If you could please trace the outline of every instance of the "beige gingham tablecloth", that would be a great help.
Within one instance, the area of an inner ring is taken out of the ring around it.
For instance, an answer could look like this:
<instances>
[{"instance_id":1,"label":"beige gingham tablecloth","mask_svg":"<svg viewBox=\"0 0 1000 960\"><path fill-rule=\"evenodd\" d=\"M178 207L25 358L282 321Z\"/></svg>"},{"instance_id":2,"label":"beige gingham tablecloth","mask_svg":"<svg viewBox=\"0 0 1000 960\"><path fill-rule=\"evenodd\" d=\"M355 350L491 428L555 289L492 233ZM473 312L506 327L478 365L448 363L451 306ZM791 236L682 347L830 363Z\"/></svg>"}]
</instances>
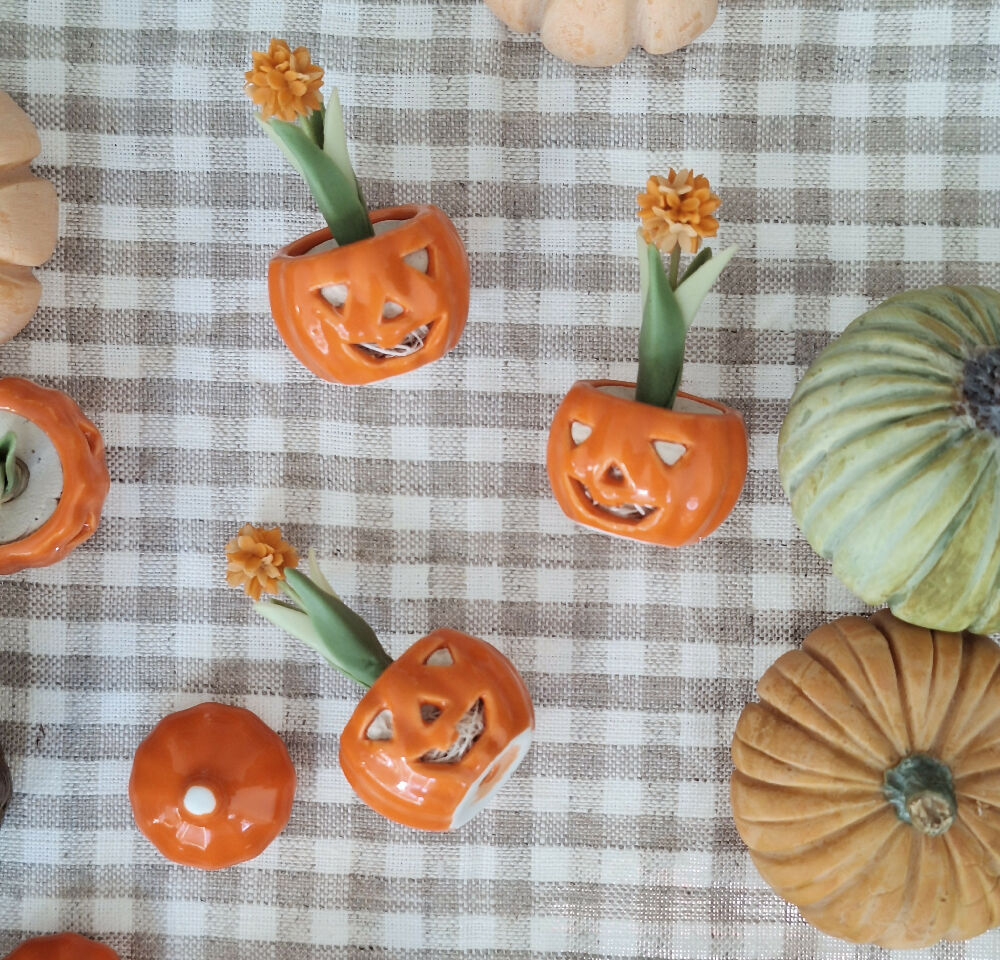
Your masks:
<instances>
[{"instance_id":1,"label":"beige gingham tablecloth","mask_svg":"<svg viewBox=\"0 0 1000 960\"><path fill-rule=\"evenodd\" d=\"M44 146L35 171L53 180L61 199L61 243L43 269L43 307L18 339L0 347L0 369L67 390L103 430L113 482L99 535L59 566L0 579L0 735L18 791L0 834L0 953L32 934L69 929L106 941L127 960L562 958L874 958L885 954L818 935L760 882L729 819L729 741L737 717L765 666L827 618L860 609L796 531L776 477L776 434L795 380L820 348L868 305L903 288L945 282L1000 284L1000 12L990 0L724 0L716 24L690 48L658 59L639 52L606 71L570 67L496 22L479 0L0 0L0 83L34 119ZM723 199L718 246L738 242L742 251L707 300L689 339L685 387L743 410L752 440L745 494L729 521L704 543L674 552L587 532L563 517L550 495L543 465L547 423L575 378L634 377L639 314L633 216L635 188L673 164L706 173ZM487 812L454 835L422 835L379 818L354 798L337 766L337 739L360 689L259 617L224 581L223 545L243 521L282 525L293 543L317 548L331 580L397 654L434 626L450 626L490 640L518 664L536 701L538 737L526 761ZM471 320L456 351L421 371L371 387L337 387L312 378L282 345L269 316L264 273L271 252L321 223L304 185L256 126L241 87L250 52L275 35L308 46L341 92L355 164L373 206L431 200L453 216L473 265ZM301 781L289 827L260 859L217 874L169 864L135 831L125 793L133 749L164 714L211 698L253 709L286 740ZM1000 932L911 955L951 960L1000 956Z\"/></svg>"}]
</instances>

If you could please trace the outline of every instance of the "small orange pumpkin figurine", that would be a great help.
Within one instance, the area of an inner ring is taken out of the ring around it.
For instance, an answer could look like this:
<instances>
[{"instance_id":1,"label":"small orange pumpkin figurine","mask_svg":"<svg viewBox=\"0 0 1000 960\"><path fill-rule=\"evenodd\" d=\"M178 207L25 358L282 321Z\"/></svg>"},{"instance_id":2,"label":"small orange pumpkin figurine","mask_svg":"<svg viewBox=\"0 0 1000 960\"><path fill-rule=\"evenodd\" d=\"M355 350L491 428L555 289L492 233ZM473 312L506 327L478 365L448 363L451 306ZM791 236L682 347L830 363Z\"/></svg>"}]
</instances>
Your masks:
<instances>
[{"instance_id":1,"label":"small orange pumpkin figurine","mask_svg":"<svg viewBox=\"0 0 1000 960\"><path fill-rule=\"evenodd\" d=\"M294 769L282 740L254 714L242 708L214 703L206 703L170 715L162 720L136 750L129 786L130 801L137 827L166 858L181 864L211 870L225 868L259 856L288 823L296 784Z\"/></svg>"},{"instance_id":2,"label":"small orange pumpkin figurine","mask_svg":"<svg viewBox=\"0 0 1000 960\"><path fill-rule=\"evenodd\" d=\"M73 933L62 933L55 935L38 937L23 942L8 955L4 960L119 960L119 955L109 947Z\"/></svg>"},{"instance_id":3,"label":"small orange pumpkin figurine","mask_svg":"<svg viewBox=\"0 0 1000 960\"><path fill-rule=\"evenodd\" d=\"M347 384L364 384L404 373L437 359L457 344L466 323L469 305L469 267L464 247L453 224L441 210L431 205L403 206L369 212L347 152L342 115L336 89L325 106L319 93L324 70L312 64L309 51L302 47L291 50L285 42L273 38L268 51L253 52L253 68L246 73L246 92L261 109L256 118L305 179L328 226L288 244L271 259L268 277L271 311L281 337L300 362L322 379Z\"/></svg>"},{"instance_id":4,"label":"small orange pumpkin figurine","mask_svg":"<svg viewBox=\"0 0 1000 960\"><path fill-rule=\"evenodd\" d=\"M14 377L0 379L0 575L15 573L25 568L47 566L63 558L95 532L110 484L103 441L96 427L66 394Z\"/></svg>"},{"instance_id":5,"label":"small orange pumpkin figurine","mask_svg":"<svg viewBox=\"0 0 1000 960\"><path fill-rule=\"evenodd\" d=\"M453 630L439 629L425 636L394 661L385 651L369 625L337 597L310 555L310 577L297 572L297 552L281 538L280 529L260 530L247 524L227 547L229 582L258 599L262 592L285 594L281 602L259 601L255 608L270 621L306 642L343 673L368 689L340 737L340 765L358 796L375 811L392 820L417 829L441 831L457 828L475 816L517 767L529 747L534 727L533 705L523 681L510 661L489 643Z\"/></svg>"},{"instance_id":6,"label":"small orange pumpkin figurine","mask_svg":"<svg viewBox=\"0 0 1000 960\"><path fill-rule=\"evenodd\" d=\"M643 308L637 384L605 380L576 382L557 410L550 431L547 450L547 471L554 496L565 514L576 522L609 533L670 547L692 544L711 533L728 517L740 495L747 471L747 438L742 414L719 403L679 392L686 332L700 304L735 251L733 246L714 259L710 249L702 249L679 278L681 248L695 254L703 236L714 236L719 223L711 215L721 203L704 177L671 170L668 177L652 177L638 199L643 227L638 236ZM669 274L664 267L659 250L671 253Z\"/></svg>"}]
</instances>

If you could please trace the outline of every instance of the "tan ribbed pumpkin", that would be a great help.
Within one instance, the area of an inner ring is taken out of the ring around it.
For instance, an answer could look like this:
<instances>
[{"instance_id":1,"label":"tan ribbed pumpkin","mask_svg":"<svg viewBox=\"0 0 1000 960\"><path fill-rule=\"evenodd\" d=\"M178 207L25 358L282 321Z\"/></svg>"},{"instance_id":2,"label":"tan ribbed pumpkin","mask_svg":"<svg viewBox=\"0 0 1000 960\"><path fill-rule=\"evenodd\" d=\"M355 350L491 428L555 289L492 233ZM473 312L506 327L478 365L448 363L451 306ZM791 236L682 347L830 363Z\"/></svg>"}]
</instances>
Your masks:
<instances>
[{"instance_id":1,"label":"tan ribbed pumpkin","mask_svg":"<svg viewBox=\"0 0 1000 960\"><path fill-rule=\"evenodd\" d=\"M764 879L821 931L850 940L895 948L913 948L975 936L1000 923L1000 648L987 638L970 634L936 632L903 623L886 610L871 618L845 617L814 630L800 649L784 654L765 672L757 687L761 702L748 704L739 719L732 745L731 801L736 825Z\"/></svg>"},{"instance_id":2,"label":"tan ribbed pumpkin","mask_svg":"<svg viewBox=\"0 0 1000 960\"><path fill-rule=\"evenodd\" d=\"M545 47L556 56L572 63L588 66L607 66L621 61L633 46L639 45L651 54L664 54L685 46L710 27L716 16L717 0L486 0L488 7L509 27L519 32L538 32Z\"/></svg>"},{"instance_id":3,"label":"tan ribbed pumpkin","mask_svg":"<svg viewBox=\"0 0 1000 960\"><path fill-rule=\"evenodd\" d=\"M32 175L28 164L41 150L40 138L29 118L5 92L0 89L0 344L10 339L22 329L35 312L41 295L41 285L30 269L45 262L54 250L58 233L58 201L55 189L50 182Z\"/></svg>"}]
</instances>

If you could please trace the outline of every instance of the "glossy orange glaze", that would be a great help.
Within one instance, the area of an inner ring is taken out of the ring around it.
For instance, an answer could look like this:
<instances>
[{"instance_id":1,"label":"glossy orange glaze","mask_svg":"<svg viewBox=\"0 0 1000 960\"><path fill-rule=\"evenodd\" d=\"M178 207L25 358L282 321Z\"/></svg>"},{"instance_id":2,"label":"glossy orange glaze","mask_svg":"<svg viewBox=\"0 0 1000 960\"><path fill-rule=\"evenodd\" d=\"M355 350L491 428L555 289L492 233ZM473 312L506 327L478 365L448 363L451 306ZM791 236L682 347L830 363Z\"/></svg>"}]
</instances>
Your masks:
<instances>
[{"instance_id":1,"label":"glossy orange glaze","mask_svg":"<svg viewBox=\"0 0 1000 960\"><path fill-rule=\"evenodd\" d=\"M421 639L385 670L359 704L340 737L340 761L343 772L360 798L377 812L393 820L418 829L441 831L456 827L474 816L488 796L513 772L527 750L534 727L534 715L530 696L518 672L506 657L485 641L448 629L439 629ZM466 754L456 763L434 763L419 759L431 750L446 750L456 741L455 724L481 698L483 702L484 730ZM390 710L394 721L392 740L368 740L367 731L381 711ZM440 648L447 648L454 661L450 666L429 665L424 662ZM430 723L423 722L421 704L435 704L443 713Z\"/></svg>"},{"instance_id":2,"label":"glossy orange glaze","mask_svg":"<svg viewBox=\"0 0 1000 960\"><path fill-rule=\"evenodd\" d=\"M25 941L8 954L5 960L119 960L119 955L109 947L73 933L62 933L55 935L38 937Z\"/></svg>"},{"instance_id":3,"label":"glossy orange glaze","mask_svg":"<svg viewBox=\"0 0 1000 960\"><path fill-rule=\"evenodd\" d=\"M136 750L129 786L129 794L136 826L166 858L182 864L209 870L225 868L256 857L277 837L289 819L296 783L295 772L283 741L253 713L242 708L214 703L207 703L166 716ZM194 815L185 808L184 799L190 787L208 787L218 800L213 813Z\"/></svg>"},{"instance_id":4,"label":"glossy orange glaze","mask_svg":"<svg viewBox=\"0 0 1000 960\"><path fill-rule=\"evenodd\" d=\"M431 204L382 209L371 213L372 223L405 218L408 222L375 237L313 254L311 249L332 237L328 229L314 232L281 249L270 261L268 278L271 310L280 335L293 354L319 378L346 384L364 384L400 374L438 359L457 344L466 323L469 304L469 267L464 247L453 224L443 212ZM373 342L384 348L396 347L413 331L426 324L431 326L423 347L404 357L376 357L357 345ZM322 286L345 284L349 289L344 307L335 308L321 296ZM430 263L426 274L405 263L403 258L426 247ZM386 300L402 305L404 312L391 320L381 316Z\"/></svg>"},{"instance_id":5,"label":"glossy orange glaze","mask_svg":"<svg viewBox=\"0 0 1000 960\"><path fill-rule=\"evenodd\" d=\"M103 440L95 425L85 416L75 402L62 392L40 386L22 378L10 377L0 379L0 409L9 410L33 422L48 435L60 459L63 475L62 495L53 515L37 530L20 540L0 545L0 575L15 573L25 568L46 566L61 560L96 531L110 484Z\"/></svg>"},{"instance_id":6,"label":"glossy orange glaze","mask_svg":"<svg viewBox=\"0 0 1000 960\"><path fill-rule=\"evenodd\" d=\"M632 388L636 385L620 381L577 381L558 408L550 430L547 451L548 476L555 498L567 516L579 523L607 532L656 544L674 547L694 543L712 532L728 517L739 497L747 471L747 438L742 414L721 404L679 392L680 396L716 409L720 414L680 412L653 406L604 392L598 388L610 386ZM674 466L667 465L657 454L653 445L656 440L682 444L687 450ZM619 517L601 508L629 504L654 508L641 519ZM580 444L574 443L570 427L575 420L591 428L591 434ZM583 487L598 504L589 502Z\"/></svg>"}]
</instances>

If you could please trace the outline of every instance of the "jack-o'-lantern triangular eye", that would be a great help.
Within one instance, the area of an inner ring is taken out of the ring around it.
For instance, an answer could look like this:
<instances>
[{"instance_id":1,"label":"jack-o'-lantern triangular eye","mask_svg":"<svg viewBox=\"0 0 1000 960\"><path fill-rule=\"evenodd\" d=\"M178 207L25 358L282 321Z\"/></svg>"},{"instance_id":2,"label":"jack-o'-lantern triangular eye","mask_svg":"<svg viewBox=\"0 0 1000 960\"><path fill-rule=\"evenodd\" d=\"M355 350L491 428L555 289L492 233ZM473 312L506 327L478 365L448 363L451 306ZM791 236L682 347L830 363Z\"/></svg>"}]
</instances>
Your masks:
<instances>
[{"instance_id":1,"label":"jack-o'-lantern triangular eye","mask_svg":"<svg viewBox=\"0 0 1000 960\"><path fill-rule=\"evenodd\" d=\"M575 445L579 445L588 439L594 429L591 426L578 420L572 420L570 426L570 432L572 441Z\"/></svg>"},{"instance_id":2,"label":"jack-o'-lantern triangular eye","mask_svg":"<svg viewBox=\"0 0 1000 960\"><path fill-rule=\"evenodd\" d=\"M654 450L661 460L668 466L673 466L684 456L687 451L687 447L682 444L676 442L660 440L655 440L653 443Z\"/></svg>"},{"instance_id":3,"label":"jack-o'-lantern triangular eye","mask_svg":"<svg viewBox=\"0 0 1000 960\"><path fill-rule=\"evenodd\" d=\"M367 740L385 741L393 739L393 720L391 711L385 708L377 715L368 727L366 733Z\"/></svg>"},{"instance_id":4,"label":"jack-o'-lantern triangular eye","mask_svg":"<svg viewBox=\"0 0 1000 960\"><path fill-rule=\"evenodd\" d=\"M383 306L382 313L383 319L389 320L398 318L403 313L405 308L400 304L391 300L386 300Z\"/></svg>"},{"instance_id":5,"label":"jack-o'-lantern triangular eye","mask_svg":"<svg viewBox=\"0 0 1000 960\"><path fill-rule=\"evenodd\" d=\"M424 662L425 666L450 666L454 664L454 659L450 651L447 647L442 647L430 654Z\"/></svg>"}]
</instances>

